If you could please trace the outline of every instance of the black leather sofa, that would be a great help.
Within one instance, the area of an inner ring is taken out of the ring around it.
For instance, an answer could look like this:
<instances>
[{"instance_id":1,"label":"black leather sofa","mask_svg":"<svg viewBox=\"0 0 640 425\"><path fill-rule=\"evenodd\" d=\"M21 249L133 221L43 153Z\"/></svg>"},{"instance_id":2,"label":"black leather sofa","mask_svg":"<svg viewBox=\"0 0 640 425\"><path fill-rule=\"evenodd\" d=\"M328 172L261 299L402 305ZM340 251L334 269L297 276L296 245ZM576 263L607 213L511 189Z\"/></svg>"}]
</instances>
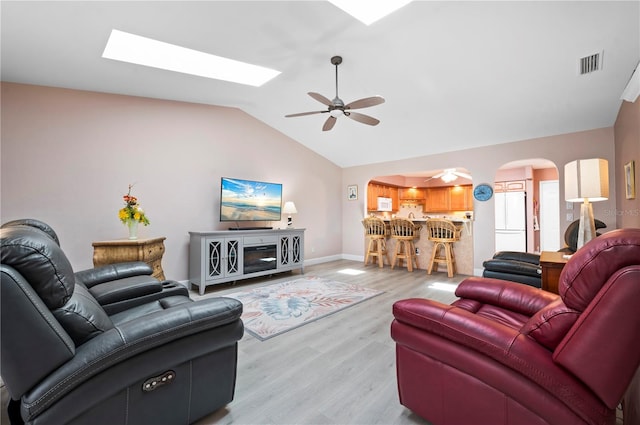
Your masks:
<instances>
[{"instance_id":1,"label":"black leather sofa","mask_svg":"<svg viewBox=\"0 0 640 425\"><path fill-rule=\"evenodd\" d=\"M522 252L508 251L501 251L494 254L493 258L483 262L483 277L495 278L505 280L522 283L536 287L541 289L541 280L542 270L540 266L540 256L537 254ZM577 245L579 225L579 219L569 225L566 230L564 235L565 243L568 245L560 250L569 254L574 253L577 249ZM595 220L596 229L606 228L606 226L601 220Z\"/></svg>"},{"instance_id":2,"label":"black leather sofa","mask_svg":"<svg viewBox=\"0 0 640 425\"><path fill-rule=\"evenodd\" d=\"M242 304L234 299L219 297L193 302L176 282L154 282L144 275L136 275L142 266L133 264L118 272L116 267L75 273L55 237L36 226L13 223L0 229L0 332L1 338L0 357L1 375L10 396L8 414L12 424L188 424L226 405L233 399L236 379L237 342L243 335ZM127 279L136 281L149 280L155 288L153 293L146 293L143 284L127 285ZM109 311L98 300L94 293L111 293L102 300ZM118 281L122 290L106 290L109 284Z\"/></svg>"}]
</instances>

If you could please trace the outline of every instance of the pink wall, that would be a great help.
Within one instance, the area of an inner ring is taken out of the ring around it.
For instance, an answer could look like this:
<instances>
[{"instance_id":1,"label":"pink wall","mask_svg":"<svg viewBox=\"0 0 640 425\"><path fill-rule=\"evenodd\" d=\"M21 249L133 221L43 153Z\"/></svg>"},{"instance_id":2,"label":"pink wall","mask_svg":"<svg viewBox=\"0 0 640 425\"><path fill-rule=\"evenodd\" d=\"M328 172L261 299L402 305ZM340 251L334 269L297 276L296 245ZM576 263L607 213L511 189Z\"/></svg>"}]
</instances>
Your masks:
<instances>
[{"instance_id":1,"label":"pink wall","mask_svg":"<svg viewBox=\"0 0 640 425\"><path fill-rule=\"evenodd\" d=\"M189 231L225 229L229 226L219 222L220 176L226 176L283 183L284 200L294 200L299 213L294 216L294 226L308 228L305 234L306 259L317 259L339 255L341 251L340 168L296 142L238 109L37 86L2 83L1 222L24 217L38 218L52 225L59 235L62 245L76 271L92 266L92 241L125 238L127 229L116 217L129 183L135 183L134 192L151 221L150 227L140 227L139 237L165 236L166 253L162 264L168 279L187 280ZM285 220L271 223L275 227L286 225Z\"/></svg>"},{"instance_id":2,"label":"pink wall","mask_svg":"<svg viewBox=\"0 0 640 425\"><path fill-rule=\"evenodd\" d=\"M615 211L616 220L618 227L640 227L640 98L633 103L623 101L614 127L615 137L615 179L617 187L619 188ZM624 165L632 160L635 160L635 177L636 195L635 199L626 200L624 172Z\"/></svg>"}]
</instances>

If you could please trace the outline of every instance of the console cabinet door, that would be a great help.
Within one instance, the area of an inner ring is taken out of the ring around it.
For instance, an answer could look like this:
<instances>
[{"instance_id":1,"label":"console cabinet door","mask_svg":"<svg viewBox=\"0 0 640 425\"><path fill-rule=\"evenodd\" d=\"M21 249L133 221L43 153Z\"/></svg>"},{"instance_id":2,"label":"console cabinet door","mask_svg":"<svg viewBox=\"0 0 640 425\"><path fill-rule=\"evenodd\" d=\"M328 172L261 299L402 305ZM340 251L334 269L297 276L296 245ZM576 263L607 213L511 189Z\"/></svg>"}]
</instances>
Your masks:
<instances>
[{"instance_id":1,"label":"console cabinet door","mask_svg":"<svg viewBox=\"0 0 640 425\"><path fill-rule=\"evenodd\" d=\"M278 263L277 265L278 269L283 268L287 268L291 263L291 237L288 235L280 235L279 240L277 252L278 256Z\"/></svg>"},{"instance_id":2,"label":"console cabinet door","mask_svg":"<svg viewBox=\"0 0 640 425\"><path fill-rule=\"evenodd\" d=\"M303 250L303 232L288 234L279 236L278 251L278 269L285 269L302 264L304 259Z\"/></svg>"},{"instance_id":3,"label":"console cabinet door","mask_svg":"<svg viewBox=\"0 0 640 425\"><path fill-rule=\"evenodd\" d=\"M209 281L242 274L241 254L240 251L242 248L241 239L237 238L207 238L205 243L206 249L206 276L205 280Z\"/></svg>"}]
</instances>

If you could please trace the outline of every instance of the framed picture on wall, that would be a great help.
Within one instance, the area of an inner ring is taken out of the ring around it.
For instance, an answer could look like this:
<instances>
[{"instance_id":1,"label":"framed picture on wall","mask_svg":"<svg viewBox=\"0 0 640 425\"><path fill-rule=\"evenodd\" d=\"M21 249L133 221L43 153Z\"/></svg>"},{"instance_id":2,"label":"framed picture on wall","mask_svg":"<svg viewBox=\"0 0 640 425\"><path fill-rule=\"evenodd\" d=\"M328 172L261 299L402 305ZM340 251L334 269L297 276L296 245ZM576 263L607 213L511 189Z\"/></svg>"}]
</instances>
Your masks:
<instances>
[{"instance_id":1,"label":"framed picture on wall","mask_svg":"<svg viewBox=\"0 0 640 425\"><path fill-rule=\"evenodd\" d=\"M356 185L348 185L347 188L347 196L348 200L357 200L358 198L358 186Z\"/></svg>"},{"instance_id":2,"label":"framed picture on wall","mask_svg":"<svg viewBox=\"0 0 640 425\"><path fill-rule=\"evenodd\" d=\"M625 185L626 199L635 199L636 194L635 183L635 161L633 160L624 165Z\"/></svg>"}]
</instances>

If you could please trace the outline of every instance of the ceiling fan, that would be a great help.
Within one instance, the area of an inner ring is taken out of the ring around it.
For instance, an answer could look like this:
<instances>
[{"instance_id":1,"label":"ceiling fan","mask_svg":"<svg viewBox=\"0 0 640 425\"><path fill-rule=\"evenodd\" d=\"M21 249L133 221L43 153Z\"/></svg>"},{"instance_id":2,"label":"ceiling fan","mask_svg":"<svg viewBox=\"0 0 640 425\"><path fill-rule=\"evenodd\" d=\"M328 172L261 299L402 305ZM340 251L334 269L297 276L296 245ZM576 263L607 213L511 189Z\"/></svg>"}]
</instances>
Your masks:
<instances>
[{"instance_id":1,"label":"ceiling fan","mask_svg":"<svg viewBox=\"0 0 640 425\"><path fill-rule=\"evenodd\" d=\"M309 92L308 95L328 107L327 110L297 113L293 114L285 115L285 117L295 117L323 113L329 113L330 115L325 122L322 128L324 132L332 129L336 122L338 117L342 115L346 116L356 121L373 126L377 125L380 121L370 116L352 111L354 109L359 109L378 105L384 103L385 99L380 96L369 97L361 99L345 104L338 96L338 67L342 62L342 56L335 56L331 58L331 63L335 65L336 79L336 94L334 99L330 100L319 93Z\"/></svg>"},{"instance_id":2,"label":"ceiling fan","mask_svg":"<svg viewBox=\"0 0 640 425\"><path fill-rule=\"evenodd\" d=\"M448 183L453 181L460 177L471 180L472 176L466 173L462 172L456 171L456 168L452 168L448 169L445 169L441 172L424 181L428 181L434 179L441 178L444 182Z\"/></svg>"}]
</instances>

